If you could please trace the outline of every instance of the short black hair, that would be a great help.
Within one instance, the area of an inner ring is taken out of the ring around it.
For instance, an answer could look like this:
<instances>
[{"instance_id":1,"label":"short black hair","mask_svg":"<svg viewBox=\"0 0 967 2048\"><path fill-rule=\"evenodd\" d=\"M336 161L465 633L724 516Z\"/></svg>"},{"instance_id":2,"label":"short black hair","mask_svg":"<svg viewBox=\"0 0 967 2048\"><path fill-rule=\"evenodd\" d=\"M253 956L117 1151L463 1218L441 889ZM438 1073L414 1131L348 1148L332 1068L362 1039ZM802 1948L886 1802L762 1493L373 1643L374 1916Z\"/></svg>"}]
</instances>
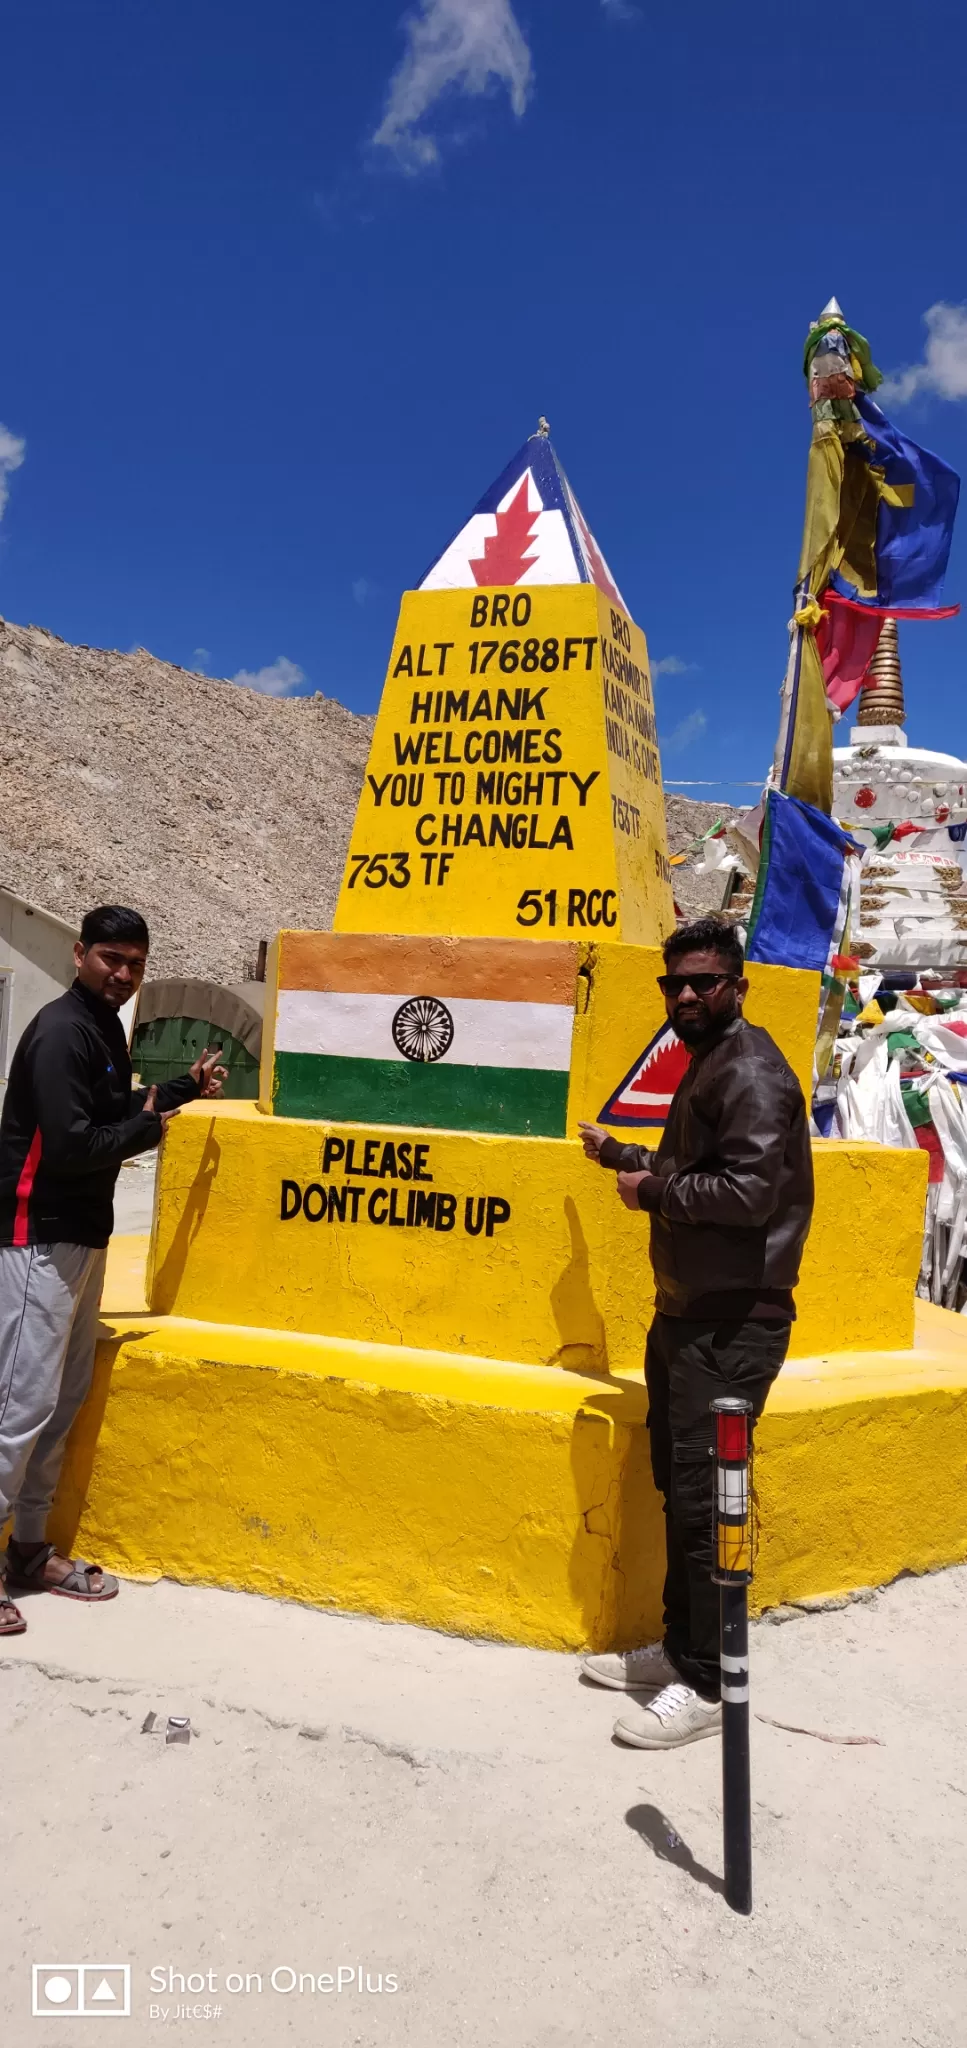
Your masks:
<instances>
[{"instance_id":1,"label":"short black hair","mask_svg":"<svg viewBox=\"0 0 967 2048\"><path fill-rule=\"evenodd\" d=\"M118 942L141 945L147 950L149 946L149 931L144 918L133 909L116 905L102 905L87 912L82 920L80 936L82 946L86 949L95 944Z\"/></svg>"},{"instance_id":2,"label":"short black hair","mask_svg":"<svg viewBox=\"0 0 967 2048\"><path fill-rule=\"evenodd\" d=\"M663 944L663 955L666 968L670 968L673 961L687 952L706 951L715 953L728 967L730 973L741 975L744 967L744 955L734 924L724 919L708 916L678 928Z\"/></svg>"}]
</instances>

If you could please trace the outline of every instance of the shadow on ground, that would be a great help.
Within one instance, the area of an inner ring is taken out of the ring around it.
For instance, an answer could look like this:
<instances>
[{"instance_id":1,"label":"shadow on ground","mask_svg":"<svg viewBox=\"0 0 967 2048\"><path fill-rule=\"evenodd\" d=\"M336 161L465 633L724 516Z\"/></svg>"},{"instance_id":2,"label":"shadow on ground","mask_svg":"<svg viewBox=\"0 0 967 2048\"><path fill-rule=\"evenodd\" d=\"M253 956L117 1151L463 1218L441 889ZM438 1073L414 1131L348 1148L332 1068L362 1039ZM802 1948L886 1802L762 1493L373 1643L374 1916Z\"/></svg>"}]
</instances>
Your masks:
<instances>
[{"instance_id":1,"label":"shadow on ground","mask_svg":"<svg viewBox=\"0 0 967 2048\"><path fill-rule=\"evenodd\" d=\"M658 1860L670 1863L682 1870L696 1882L719 1894L724 1894L724 1880L696 1860L692 1852L659 1808L644 1803L633 1807L625 1815L626 1824L651 1848Z\"/></svg>"}]
</instances>

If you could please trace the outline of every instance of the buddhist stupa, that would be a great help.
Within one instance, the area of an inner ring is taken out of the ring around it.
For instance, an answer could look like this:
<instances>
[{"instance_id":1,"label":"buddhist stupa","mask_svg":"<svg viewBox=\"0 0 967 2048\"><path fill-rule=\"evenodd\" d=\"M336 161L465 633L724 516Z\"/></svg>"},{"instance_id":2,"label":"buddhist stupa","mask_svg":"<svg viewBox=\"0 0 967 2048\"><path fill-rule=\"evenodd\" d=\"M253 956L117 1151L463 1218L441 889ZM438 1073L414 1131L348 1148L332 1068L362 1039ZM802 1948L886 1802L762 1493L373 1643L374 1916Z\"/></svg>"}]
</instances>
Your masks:
<instances>
[{"instance_id":1,"label":"buddhist stupa","mask_svg":"<svg viewBox=\"0 0 967 2048\"><path fill-rule=\"evenodd\" d=\"M967 885L964 872L967 817L967 764L952 754L909 745L897 621L887 617L856 708L856 720L847 745L834 749L834 813L871 852L863 867L861 914L855 949L867 966L929 969L967 967Z\"/></svg>"}]
</instances>

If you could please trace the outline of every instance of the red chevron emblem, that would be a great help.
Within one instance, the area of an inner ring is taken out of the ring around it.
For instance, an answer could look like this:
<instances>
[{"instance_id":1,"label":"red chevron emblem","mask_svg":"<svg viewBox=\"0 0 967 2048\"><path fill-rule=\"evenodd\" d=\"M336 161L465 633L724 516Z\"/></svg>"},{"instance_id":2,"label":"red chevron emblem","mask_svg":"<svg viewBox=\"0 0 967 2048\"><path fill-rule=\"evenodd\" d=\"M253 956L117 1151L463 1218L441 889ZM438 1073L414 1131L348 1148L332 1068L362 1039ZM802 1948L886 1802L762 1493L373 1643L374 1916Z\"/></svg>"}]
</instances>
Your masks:
<instances>
[{"instance_id":1,"label":"red chevron emblem","mask_svg":"<svg viewBox=\"0 0 967 2048\"><path fill-rule=\"evenodd\" d=\"M684 1044L666 1022L657 1032L598 1114L598 1122L621 1126L664 1126L674 1093L688 1068L689 1056Z\"/></svg>"},{"instance_id":2,"label":"red chevron emblem","mask_svg":"<svg viewBox=\"0 0 967 2048\"><path fill-rule=\"evenodd\" d=\"M483 556L469 561L477 585L515 585L535 559L532 552L538 515L529 509L529 471L525 473L515 493L503 512L496 512L496 533L485 539Z\"/></svg>"}]
</instances>

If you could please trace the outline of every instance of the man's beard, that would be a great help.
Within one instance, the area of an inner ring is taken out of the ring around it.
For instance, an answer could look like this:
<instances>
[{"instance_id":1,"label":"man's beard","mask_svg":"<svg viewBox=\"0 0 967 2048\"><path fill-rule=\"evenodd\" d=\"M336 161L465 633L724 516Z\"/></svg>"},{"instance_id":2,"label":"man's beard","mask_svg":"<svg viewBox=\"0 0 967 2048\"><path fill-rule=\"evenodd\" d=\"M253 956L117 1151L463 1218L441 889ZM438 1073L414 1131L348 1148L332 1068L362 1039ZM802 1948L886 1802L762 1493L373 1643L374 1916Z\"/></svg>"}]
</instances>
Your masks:
<instances>
[{"instance_id":1,"label":"man's beard","mask_svg":"<svg viewBox=\"0 0 967 2048\"><path fill-rule=\"evenodd\" d=\"M681 1018L676 1014L671 1018L672 1028L689 1050L698 1050L716 1041L739 1014L738 999L734 998L730 1005L713 1015L703 1004L692 1014Z\"/></svg>"}]
</instances>

